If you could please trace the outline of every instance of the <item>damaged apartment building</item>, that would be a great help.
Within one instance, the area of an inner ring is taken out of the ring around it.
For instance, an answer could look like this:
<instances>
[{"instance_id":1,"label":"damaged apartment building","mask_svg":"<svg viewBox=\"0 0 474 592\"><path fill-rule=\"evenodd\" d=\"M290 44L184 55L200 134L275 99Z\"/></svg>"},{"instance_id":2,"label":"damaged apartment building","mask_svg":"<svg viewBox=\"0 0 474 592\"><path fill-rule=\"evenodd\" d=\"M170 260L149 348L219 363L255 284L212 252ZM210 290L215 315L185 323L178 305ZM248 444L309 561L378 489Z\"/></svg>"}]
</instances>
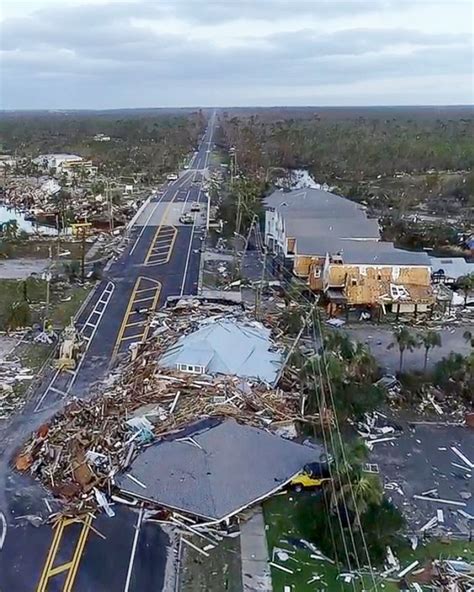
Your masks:
<instances>
[{"instance_id":1,"label":"damaged apartment building","mask_svg":"<svg viewBox=\"0 0 474 592\"><path fill-rule=\"evenodd\" d=\"M276 272L291 274L305 281L311 290L324 296L330 315L351 308L369 310L374 314L393 312L397 314L425 312L431 310L434 299L431 283L431 270L430 259L426 253L408 251L396 248L393 243L382 241L378 221L369 217L361 205L332 193L310 188L288 192L276 191L265 199L265 243L274 256Z\"/></svg>"}]
</instances>

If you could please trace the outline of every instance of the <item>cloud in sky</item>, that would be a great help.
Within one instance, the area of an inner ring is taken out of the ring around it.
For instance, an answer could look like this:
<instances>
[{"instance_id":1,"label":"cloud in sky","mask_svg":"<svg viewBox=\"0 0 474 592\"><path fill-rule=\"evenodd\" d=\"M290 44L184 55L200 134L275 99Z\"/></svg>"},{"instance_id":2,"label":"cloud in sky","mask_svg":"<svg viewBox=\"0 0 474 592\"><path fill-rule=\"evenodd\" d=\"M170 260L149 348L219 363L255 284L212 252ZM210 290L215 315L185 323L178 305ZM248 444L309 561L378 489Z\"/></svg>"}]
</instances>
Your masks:
<instances>
[{"instance_id":1,"label":"cloud in sky","mask_svg":"<svg viewBox=\"0 0 474 592\"><path fill-rule=\"evenodd\" d=\"M470 0L258 0L113 0L78 0L66 3L55 0L16 1L4 0L4 16L0 24L1 49L0 104L2 108L107 108L120 107L315 104L324 105L389 104L425 104L474 103L472 26L473 6Z\"/></svg>"}]
</instances>

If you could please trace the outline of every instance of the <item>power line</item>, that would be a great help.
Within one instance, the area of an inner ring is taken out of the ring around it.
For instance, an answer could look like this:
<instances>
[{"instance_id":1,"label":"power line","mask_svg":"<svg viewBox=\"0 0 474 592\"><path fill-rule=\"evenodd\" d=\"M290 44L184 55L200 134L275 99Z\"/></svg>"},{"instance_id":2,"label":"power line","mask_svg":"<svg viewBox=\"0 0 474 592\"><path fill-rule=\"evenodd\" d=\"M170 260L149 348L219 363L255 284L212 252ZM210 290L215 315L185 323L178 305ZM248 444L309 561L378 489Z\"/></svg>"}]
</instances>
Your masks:
<instances>
[{"instance_id":1,"label":"power line","mask_svg":"<svg viewBox=\"0 0 474 592\"><path fill-rule=\"evenodd\" d=\"M377 590L377 581L376 583L365 535L362 526L361 517L357 505L353 485L349 473L348 463L338 419L337 414L327 362L325 351L324 338L321 341L321 358L323 362L327 380L328 389L335 418L335 422L336 430L339 440L342 457L353 505L357 520L364 549L367 559L371 577L375 590ZM319 333L322 334L322 330L319 312L316 310L316 317L318 324ZM314 322L313 324L313 332L314 330ZM358 556L356 552L356 557Z\"/></svg>"},{"instance_id":2,"label":"power line","mask_svg":"<svg viewBox=\"0 0 474 592\"><path fill-rule=\"evenodd\" d=\"M336 505L336 510L347 567L352 571L352 566L347 539L342 521L340 508ZM325 429L323 415L322 411L325 407L319 398L318 404L320 412L319 413L325 451L329 458L329 450L328 441ZM304 330L307 322L314 312L317 301L312 303L306 298L302 296L311 306L310 311L298 335L299 338ZM332 525L329 519L329 528L333 547L338 566L339 566L339 559ZM359 571L360 567L355 540L349 523L349 529L352 546ZM336 500L335 482L330 462L328 462L328 469L330 476L330 482L334 499ZM342 500L345 512L346 520L349 515L348 508L344 493L342 491ZM318 391L316 381L316 372L313 364L311 363L312 372L316 395L317 396ZM321 394L324 395L324 383L322 377L322 373L320 368L319 376L321 387ZM356 591L355 582L351 579L351 584L354 591ZM335 459L336 469L338 472L338 461L336 456ZM288 290L283 288L286 293L291 296ZM329 433L332 440L332 432L330 429ZM333 441L331 447L335 449ZM314 333L314 322L312 324Z\"/></svg>"},{"instance_id":3,"label":"power line","mask_svg":"<svg viewBox=\"0 0 474 592\"><path fill-rule=\"evenodd\" d=\"M318 331L321 338L321 358L317 357L321 389L321 395L324 396L324 382L321 367L321 360L323 361L327 384L331 402L332 411L334 415L336 431L339 441L339 447L341 451L343 463L345 470L353 505L360 531L362 542L367 559L371 577L373 584L373 589L378 590L378 584L376 582L365 536L362 526L360 514L357 505L353 485L349 473L347 458L337 415L332 387L325 352L324 340L322 336L322 327L319 312L316 310L316 317L318 324ZM361 571L359 556L352 529L349 523L349 532L354 550L354 554L359 571ZM325 435L322 419L322 410L321 401L317 401L320 408L320 418L322 426L323 437L327 451L327 439ZM341 494L347 520L349 516L348 509L343 488L341 488ZM338 517L340 524L343 543L345 550L347 546L343 533L342 520L338 509ZM332 449L336 452L335 441L331 429L330 433ZM313 319L313 341L316 342L316 333ZM339 472L337 454L334 457L337 472ZM316 374L313 363L311 365L315 382L316 380ZM292 279L296 277L283 267L283 271L290 275ZM302 295L301 296L308 304L312 304L307 298ZM350 561L348 561L348 566L350 569ZM315 309L312 308L313 313ZM332 475L331 482L333 482ZM335 485L333 489L335 492Z\"/></svg>"}]
</instances>

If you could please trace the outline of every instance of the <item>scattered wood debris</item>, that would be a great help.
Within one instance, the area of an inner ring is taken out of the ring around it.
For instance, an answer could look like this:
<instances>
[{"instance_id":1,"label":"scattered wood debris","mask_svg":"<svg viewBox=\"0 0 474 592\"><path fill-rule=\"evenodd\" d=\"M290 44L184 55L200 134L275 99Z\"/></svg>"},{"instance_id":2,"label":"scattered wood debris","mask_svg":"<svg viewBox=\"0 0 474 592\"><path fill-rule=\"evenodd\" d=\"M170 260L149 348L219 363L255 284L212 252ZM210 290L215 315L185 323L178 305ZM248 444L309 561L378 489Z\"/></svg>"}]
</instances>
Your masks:
<instances>
[{"instance_id":1,"label":"scattered wood debris","mask_svg":"<svg viewBox=\"0 0 474 592\"><path fill-rule=\"evenodd\" d=\"M230 418L260 428L276 430L289 427L296 421L320 421L317 417L301 415L300 399L296 384L294 389L271 388L263 383L230 376L209 376L190 374L160 367L158 361L161 354L185 331L191 329L197 316L194 310L187 307L187 312L157 313L151 324L162 326L166 318L167 333L150 338L131 362L127 361L117 372L104 383L93 398L87 401L75 399L47 425L40 428L28 441L15 459L16 470L33 474L74 512L83 512L99 506L109 513L110 509L98 492L104 492L109 498L114 492L114 476L128 466L141 448L161 437L172 434L193 421L211 417Z\"/></svg>"}]
</instances>

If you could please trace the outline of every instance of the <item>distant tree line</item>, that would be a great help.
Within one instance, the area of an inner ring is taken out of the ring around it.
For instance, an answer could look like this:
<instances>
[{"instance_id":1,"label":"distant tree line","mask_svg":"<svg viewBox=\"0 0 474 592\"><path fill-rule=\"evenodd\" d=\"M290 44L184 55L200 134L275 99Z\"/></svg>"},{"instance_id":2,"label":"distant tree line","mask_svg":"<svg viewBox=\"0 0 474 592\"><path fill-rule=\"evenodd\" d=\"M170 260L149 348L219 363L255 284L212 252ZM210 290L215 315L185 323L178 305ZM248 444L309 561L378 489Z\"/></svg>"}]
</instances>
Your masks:
<instances>
[{"instance_id":1,"label":"distant tree line","mask_svg":"<svg viewBox=\"0 0 474 592\"><path fill-rule=\"evenodd\" d=\"M195 148L206 124L206 117L202 111L177 113L144 111L101 113L83 112L63 113L21 113L0 117L0 134L3 151L21 158L33 158L42 153L74 153L93 160L99 167L100 172L109 175L133 175L139 173L153 179L170 170L177 169L183 158ZM94 136L99 133L112 137L108 142L94 142Z\"/></svg>"},{"instance_id":2,"label":"distant tree line","mask_svg":"<svg viewBox=\"0 0 474 592\"><path fill-rule=\"evenodd\" d=\"M472 111L462 111L448 119L437 118L436 110L429 116L418 117L410 112L398 112L396 117L390 117L390 110L380 110L379 117L346 117L342 119L321 117L313 111L302 118L301 113L293 114L291 110L273 110L267 113L249 114L242 112L237 115L225 112L221 115L217 141L226 149L235 146L239 168L243 171L267 176L273 167L296 168L308 168L317 180L330 182L340 179L350 179L355 182L381 175L393 175L397 172L424 173L431 170L471 170L474 163L474 116Z\"/></svg>"}]
</instances>

